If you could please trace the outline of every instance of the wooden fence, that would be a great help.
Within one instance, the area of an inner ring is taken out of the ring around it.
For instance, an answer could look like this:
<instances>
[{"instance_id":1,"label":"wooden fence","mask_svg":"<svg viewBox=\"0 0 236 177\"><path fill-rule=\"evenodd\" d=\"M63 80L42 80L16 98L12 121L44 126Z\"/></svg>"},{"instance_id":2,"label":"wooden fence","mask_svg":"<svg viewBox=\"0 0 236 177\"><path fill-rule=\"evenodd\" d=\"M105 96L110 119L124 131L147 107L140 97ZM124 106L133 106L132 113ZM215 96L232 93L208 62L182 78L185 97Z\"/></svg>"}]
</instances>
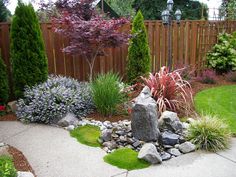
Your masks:
<instances>
[{"instance_id":1,"label":"wooden fence","mask_svg":"<svg viewBox=\"0 0 236 177\"><path fill-rule=\"evenodd\" d=\"M173 65L191 65L199 68L203 66L206 54L217 41L217 36L219 32L225 31L229 33L236 31L236 21L181 21L180 25L173 23L172 34L173 38L172 43L173 49L172 53L173 59ZM86 80L89 70L86 61L78 55L76 56L65 55L61 49L68 44L68 39L64 38L60 35L56 34L52 31L52 27L50 23L42 23L41 27L45 44L48 60L48 65L49 73L59 74L73 77L82 80ZM167 28L159 21L145 21L149 42L152 60L152 71L158 71L161 66L167 65L167 51L168 47L167 40ZM106 72L111 70L120 74L120 75L125 77L125 74L127 59L128 46L125 45L119 48L110 48L106 50L107 55L103 57L98 57L95 63L94 70L95 73ZM10 27L10 23L0 23L0 48L1 54L8 68L9 78L11 78L10 59L10 38L9 33ZM125 27L122 31L127 31L131 27Z\"/></svg>"}]
</instances>

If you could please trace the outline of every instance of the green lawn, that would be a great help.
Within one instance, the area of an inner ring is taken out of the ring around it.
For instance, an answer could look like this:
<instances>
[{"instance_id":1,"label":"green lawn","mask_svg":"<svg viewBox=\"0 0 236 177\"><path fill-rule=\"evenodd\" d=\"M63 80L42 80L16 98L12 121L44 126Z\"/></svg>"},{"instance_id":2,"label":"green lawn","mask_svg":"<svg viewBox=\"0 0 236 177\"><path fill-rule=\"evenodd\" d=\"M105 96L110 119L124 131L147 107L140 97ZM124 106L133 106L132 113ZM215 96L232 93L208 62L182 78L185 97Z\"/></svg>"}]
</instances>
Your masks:
<instances>
[{"instance_id":1,"label":"green lawn","mask_svg":"<svg viewBox=\"0 0 236 177\"><path fill-rule=\"evenodd\" d=\"M139 153L131 149L127 148L123 148L121 149L115 150L115 151L110 154L109 154L104 157L104 161L110 164L118 167L119 168L130 170L146 168L150 166L151 165L147 162L143 160L141 160L137 158L138 154Z\"/></svg>"},{"instance_id":2,"label":"green lawn","mask_svg":"<svg viewBox=\"0 0 236 177\"><path fill-rule=\"evenodd\" d=\"M96 126L88 125L84 125L86 126L82 126L75 129L70 132L71 136L77 139L80 143L90 146L95 147L99 147L101 146L98 141L99 136L100 138L101 133L100 128Z\"/></svg>"},{"instance_id":3,"label":"green lawn","mask_svg":"<svg viewBox=\"0 0 236 177\"><path fill-rule=\"evenodd\" d=\"M232 133L236 134L236 85L233 85L229 86L225 86L208 89L200 92L194 97L196 111L201 114L208 114L215 115L219 118L224 120L227 122L231 129Z\"/></svg>"}]
</instances>

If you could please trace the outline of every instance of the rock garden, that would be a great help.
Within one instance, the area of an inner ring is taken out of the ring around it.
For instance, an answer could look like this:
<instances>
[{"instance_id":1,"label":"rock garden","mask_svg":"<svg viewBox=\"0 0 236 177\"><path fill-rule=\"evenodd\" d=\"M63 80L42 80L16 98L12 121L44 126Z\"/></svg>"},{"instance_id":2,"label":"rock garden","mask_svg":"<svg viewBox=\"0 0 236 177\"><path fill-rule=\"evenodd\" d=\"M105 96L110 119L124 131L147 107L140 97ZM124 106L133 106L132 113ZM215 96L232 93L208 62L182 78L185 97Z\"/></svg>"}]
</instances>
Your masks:
<instances>
[{"instance_id":1,"label":"rock garden","mask_svg":"<svg viewBox=\"0 0 236 177\"><path fill-rule=\"evenodd\" d=\"M25 124L44 124L65 129L71 137L76 139L79 143L96 148L100 148L107 153L103 158L104 162L122 169L131 170L147 168L151 165L160 164L198 150L215 152L229 148L231 139L236 134L236 115L235 111L236 103L235 97L236 89L236 61L235 42L236 34L219 33L219 41L207 55L206 67L196 70L192 67L180 67L173 65L171 69L163 65L158 71L151 71L151 58L146 29L141 11L138 12L132 21L131 35L119 32L118 28L128 23L128 19L105 19L98 15L95 9L89 7L90 20L85 19L84 5L91 5L90 0L86 0L81 3L73 2L77 5L74 9L68 1L64 4L59 4L63 13L68 7L77 18L62 16L55 18L54 32L67 37L72 41L63 51L72 54L79 52L86 60L90 70L88 81L78 81L77 79L60 75L48 74L47 58L37 18L32 6L19 1L12 24L11 31L12 88L10 90L5 64L0 57L0 121L19 121ZM0 142L0 177L36 177L34 171L22 153L14 147ZM104 49L108 47L118 47L129 42L127 61L127 73L123 78L116 72L99 73L93 72L94 60L99 56L105 55ZM19 24L23 23L21 13L28 13L33 14L30 20L35 29L18 28ZM33 30L38 36L25 34L19 38L18 34L25 30L30 34ZM79 34L72 34L71 29L81 30ZM27 50L18 50L22 42ZM15 94L9 95L10 91ZM37 43L30 43L37 40ZM81 36L79 40L76 36ZM224 45L228 45L226 50Z\"/></svg>"}]
</instances>

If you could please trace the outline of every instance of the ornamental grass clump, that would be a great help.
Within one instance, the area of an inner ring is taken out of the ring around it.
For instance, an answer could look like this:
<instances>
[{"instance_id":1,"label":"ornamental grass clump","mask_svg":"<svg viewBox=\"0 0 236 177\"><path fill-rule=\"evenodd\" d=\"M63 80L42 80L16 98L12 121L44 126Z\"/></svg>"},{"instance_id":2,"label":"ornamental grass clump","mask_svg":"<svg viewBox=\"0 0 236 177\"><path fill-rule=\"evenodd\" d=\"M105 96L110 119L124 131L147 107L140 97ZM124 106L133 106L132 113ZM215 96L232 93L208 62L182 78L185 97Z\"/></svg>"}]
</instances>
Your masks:
<instances>
[{"instance_id":1,"label":"ornamental grass clump","mask_svg":"<svg viewBox=\"0 0 236 177\"><path fill-rule=\"evenodd\" d=\"M197 146L197 148L209 151L215 152L221 150L223 150L229 147L229 143L231 134L228 126L223 122L215 117L207 116L205 116L200 119L191 123L191 124L188 130L187 137L190 140Z\"/></svg>"},{"instance_id":2,"label":"ornamental grass clump","mask_svg":"<svg viewBox=\"0 0 236 177\"><path fill-rule=\"evenodd\" d=\"M108 73L106 74L102 74L98 75L96 79L92 82L92 90L93 100L99 113L106 116L110 116L116 113L117 109L117 106L122 103L123 103L125 97L121 90L120 86L121 80L117 74L112 73Z\"/></svg>"},{"instance_id":3,"label":"ornamental grass clump","mask_svg":"<svg viewBox=\"0 0 236 177\"><path fill-rule=\"evenodd\" d=\"M68 113L74 113L78 118L83 117L92 112L94 107L92 100L91 94L91 90L88 83L83 83L71 78L64 77L60 76L49 76L48 80L41 84L31 87L26 87L24 94L24 99L20 99L17 103L17 108L18 108L16 113L18 118L23 121L30 122L51 123L55 123L64 116Z\"/></svg>"},{"instance_id":4,"label":"ornamental grass clump","mask_svg":"<svg viewBox=\"0 0 236 177\"><path fill-rule=\"evenodd\" d=\"M165 110L185 112L186 114L191 108L191 104L193 103L192 96L192 90L190 84L185 80L183 80L180 74L177 70L171 72L170 73L168 68L166 67L162 67L160 71L157 73L153 73L155 74L150 73L149 78L142 78L145 84L146 85L150 88L153 98L157 101L158 109L160 112L164 112Z\"/></svg>"}]
</instances>

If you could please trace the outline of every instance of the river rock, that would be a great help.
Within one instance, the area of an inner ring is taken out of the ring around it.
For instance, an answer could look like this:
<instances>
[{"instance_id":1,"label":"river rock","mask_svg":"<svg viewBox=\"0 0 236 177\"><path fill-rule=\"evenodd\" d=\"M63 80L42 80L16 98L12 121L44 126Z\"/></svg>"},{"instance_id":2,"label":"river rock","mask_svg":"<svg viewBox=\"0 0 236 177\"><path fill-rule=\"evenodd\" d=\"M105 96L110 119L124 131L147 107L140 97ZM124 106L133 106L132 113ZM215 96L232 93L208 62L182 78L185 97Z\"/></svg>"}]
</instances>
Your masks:
<instances>
[{"instance_id":1,"label":"river rock","mask_svg":"<svg viewBox=\"0 0 236 177\"><path fill-rule=\"evenodd\" d=\"M159 120L159 122L158 122L161 129L167 129L175 133L180 133L180 135L183 131L183 126L179 119L177 115L177 113L169 111L164 111L166 112L163 112Z\"/></svg>"},{"instance_id":2,"label":"river rock","mask_svg":"<svg viewBox=\"0 0 236 177\"><path fill-rule=\"evenodd\" d=\"M162 144L165 145L173 146L179 143L179 138L180 136L176 134L165 131L162 135Z\"/></svg>"},{"instance_id":3,"label":"river rock","mask_svg":"<svg viewBox=\"0 0 236 177\"><path fill-rule=\"evenodd\" d=\"M60 120L59 120L57 124L60 126L65 127L69 127L67 126L72 125L77 126L79 123L79 121L73 113L68 113L65 117Z\"/></svg>"},{"instance_id":4,"label":"river rock","mask_svg":"<svg viewBox=\"0 0 236 177\"><path fill-rule=\"evenodd\" d=\"M186 142L184 143L179 145L179 150L183 153L188 153L194 151L195 151L196 148L195 145L190 142Z\"/></svg>"},{"instance_id":5,"label":"river rock","mask_svg":"<svg viewBox=\"0 0 236 177\"><path fill-rule=\"evenodd\" d=\"M178 149L174 148L172 148L168 150L168 154L169 153L174 156L176 157L181 155L181 153Z\"/></svg>"},{"instance_id":6,"label":"river rock","mask_svg":"<svg viewBox=\"0 0 236 177\"><path fill-rule=\"evenodd\" d=\"M157 151L155 146L151 143L146 143L141 149L138 155L139 160L140 159L143 159L152 164L154 164L161 163L162 161L162 159L160 155Z\"/></svg>"}]
</instances>

